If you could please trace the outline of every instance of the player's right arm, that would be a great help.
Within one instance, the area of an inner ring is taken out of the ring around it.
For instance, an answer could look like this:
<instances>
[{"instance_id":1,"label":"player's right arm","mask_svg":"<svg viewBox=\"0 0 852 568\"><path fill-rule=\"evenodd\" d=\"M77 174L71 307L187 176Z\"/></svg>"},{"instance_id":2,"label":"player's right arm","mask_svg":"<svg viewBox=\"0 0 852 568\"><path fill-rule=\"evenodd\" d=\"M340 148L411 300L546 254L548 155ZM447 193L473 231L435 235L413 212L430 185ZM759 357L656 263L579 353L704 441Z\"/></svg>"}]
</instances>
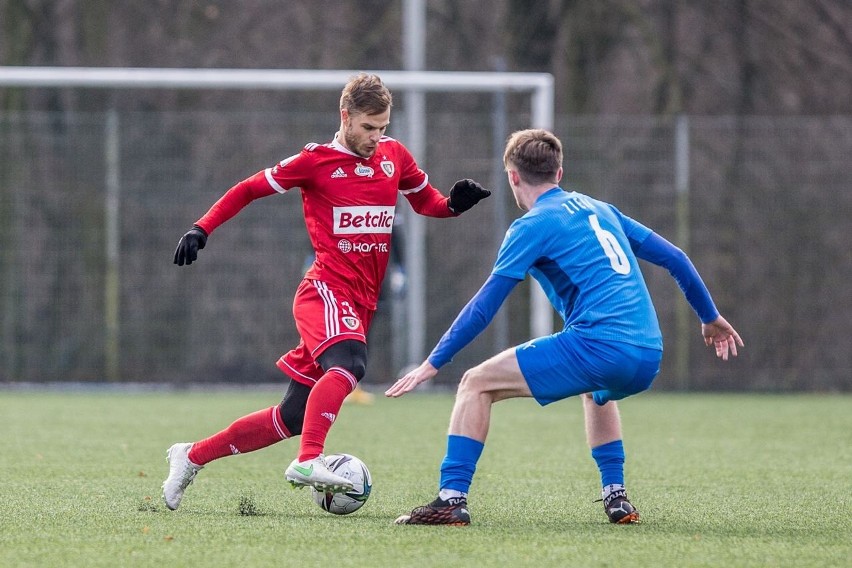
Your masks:
<instances>
[{"instance_id":1,"label":"player's right arm","mask_svg":"<svg viewBox=\"0 0 852 568\"><path fill-rule=\"evenodd\" d=\"M275 194L277 192L269 183L263 170L231 187L195 224L206 232L208 236L219 226L225 223L251 202L257 199Z\"/></svg>"},{"instance_id":2,"label":"player's right arm","mask_svg":"<svg viewBox=\"0 0 852 568\"><path fill-rule=\"evenodd\" d=\"M698 316L702 323L708 323L719 317L719 313L713 301L709 291L689 257L679 248L658 234L652 232L637 246L632 246L637 257L662 267L666 269L677 283L688 302Z\"/></svg>"},{"instance_id":3,"label":"player's right arm","mask_svg":"<svg viewBox=\"0 0 852 568\"><path fill-rule=\"evenodd\" d=\"M270 185L261 171L231 187L193 226L180 240L176 249L173 262L179 266L188 265L197 259L198 250L204 248L208 237L216 228L230 219L253 200L277 193Z\"/></svg>"},{"instance_id":4,"label":"player's right arm","mask_svg":"<svg viewBox=\"0 0 852 568\"><path fill-rule=\"evenodd\" d=\"M231 187L193 226L179 241L174 257L174 263L180 266L191 263L197 259L198 250L204 248L208 237L215 229L233 217L253 200L279 193L284 193L291 188L297 186L304 176L302 171L306 168L296 159L303 154L297 154L280 162L275 166L261 171Z\"/></svg>"},{"instance_id":5,"label":"player's right arm","mask_svg":"<svg viewBox=\"0 0 852 568\"><path fill-rule=\"evenodd\" d=\"M689 257L679 248L661 236L651 231L632 219L626 218L628 227L632 222L636 230L626 229L631 246L637 257L667 269L680 288L688 302L703 323L701 327L705 345L714 347L717 356L727 362L729 355L737 356L737 346L745 346L737 331L721 316L714 303L709 291Z\"/></svg>"},{"instance_id":6,"label":"player's right arm","mask_svg":"<svg viewBox=\"0 0 852 568\"><path fill-rule=\"evenodd\" d=\"M706 346L714 346L717 356L727 362L730 353L733 357L738 355L737 350L737 346L743 347L744 344L737 331L720 315L713 321L706 324L702 324L702 333Z\"/></svg>"}]
</instances>

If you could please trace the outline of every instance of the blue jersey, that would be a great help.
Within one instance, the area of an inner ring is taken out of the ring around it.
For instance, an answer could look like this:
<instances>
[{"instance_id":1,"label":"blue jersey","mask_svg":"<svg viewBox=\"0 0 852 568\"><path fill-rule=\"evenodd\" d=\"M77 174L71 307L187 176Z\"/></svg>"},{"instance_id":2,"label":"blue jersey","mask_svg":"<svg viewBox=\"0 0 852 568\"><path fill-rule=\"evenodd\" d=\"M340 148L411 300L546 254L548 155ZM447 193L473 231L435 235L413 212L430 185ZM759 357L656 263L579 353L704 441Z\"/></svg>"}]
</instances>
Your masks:
<instances>
[{"instance_id":1,"label":"blue jersey","mask_svg":"<svg viewBox=\"0 0 852 568\"><path fill-rule=\"evenodd\" d=\"M527 213L512 223L499 250L492 274L522 281L528 273L539 282L551 303L564 320L564 326L587 338L620 341L644 347L662 349L662 335L652 301L632 248L639 247L651 233L650 229L619 212L614 206L575 192L566 192L556 187L539 197Z\"/></svg>"}]
</instances>

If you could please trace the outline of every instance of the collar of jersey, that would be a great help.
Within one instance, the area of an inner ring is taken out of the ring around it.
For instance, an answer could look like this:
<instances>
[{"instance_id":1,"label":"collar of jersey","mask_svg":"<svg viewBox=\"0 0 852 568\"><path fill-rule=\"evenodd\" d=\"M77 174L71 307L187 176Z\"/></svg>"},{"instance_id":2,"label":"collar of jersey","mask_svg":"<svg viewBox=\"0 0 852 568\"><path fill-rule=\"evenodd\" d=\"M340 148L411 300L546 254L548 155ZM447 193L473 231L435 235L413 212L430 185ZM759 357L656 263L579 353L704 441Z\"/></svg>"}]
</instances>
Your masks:
<instances>
[{"instance_id":1,"label":"collar of jersey","mask_svg":"<svg viewBox=\"0 0 852 568\"><path fill-rule=\"evenodd\" d=\"M534 206L538 204L538 203L562 193L563 193L562 187L556 186L555 187L541 194L535 201Z\"/></svg>"},{"instance_id":2,"label":"collar of jersey","mask_svg":"<svg viewBox=\"0 0 852 568\"><path fill-rule=\"evenodd\" d=\"M363 160L367 159L351 151L343 145L338 141L338 137L339 131L334 136L330 146L334 149L338 151L355 157Z\"/></svg>"}]
</instances>

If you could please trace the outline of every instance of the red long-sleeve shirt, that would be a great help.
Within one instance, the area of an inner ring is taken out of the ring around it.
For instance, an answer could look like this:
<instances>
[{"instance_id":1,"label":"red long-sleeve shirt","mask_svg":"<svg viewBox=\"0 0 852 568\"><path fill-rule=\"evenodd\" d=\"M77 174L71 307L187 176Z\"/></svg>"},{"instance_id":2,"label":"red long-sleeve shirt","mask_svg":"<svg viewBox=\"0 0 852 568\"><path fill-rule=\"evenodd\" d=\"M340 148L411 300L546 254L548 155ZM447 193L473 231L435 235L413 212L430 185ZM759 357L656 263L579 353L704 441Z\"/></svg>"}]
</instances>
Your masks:
<instances>
[{"instance_id":1,"label":"red long-sleeve shirt","mask_svg":"<svg viewBox=\"0 0 852 568\"><path fill-rule=\"evenodd\" d=\"M315 252L315 261L306 274L307 278L322 280L334 288L350 290L355 300L370 309L375 309L389 258L392 230L398 193L403 194L417 213L433 217L449 217L454 215L448 206L448 199L429 183L428 177L417 165L410 153L399 141L383 136L372 158L364 158L349 151L335 139L327 144L309 144L299 153L238 183L226 192L196 223L209 234L255 199L300 188L306 228Z\"/></svg>"}]
</instances>

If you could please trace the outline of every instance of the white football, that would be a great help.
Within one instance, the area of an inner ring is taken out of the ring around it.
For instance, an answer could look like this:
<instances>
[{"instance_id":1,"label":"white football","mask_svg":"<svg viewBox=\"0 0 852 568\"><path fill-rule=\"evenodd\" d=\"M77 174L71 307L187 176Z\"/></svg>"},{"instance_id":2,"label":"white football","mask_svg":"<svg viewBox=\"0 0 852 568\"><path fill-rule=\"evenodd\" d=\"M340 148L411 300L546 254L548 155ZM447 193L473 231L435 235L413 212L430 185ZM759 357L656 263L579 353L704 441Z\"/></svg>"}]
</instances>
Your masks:
<instances>
[{"instance_id":1,"label":"white football","mask_svg":"<svg viewBox=\"0 0 852 568\"><path fill-rule=\"evenodd\" d=\"M365 464L358 458L349 454L339 453L324 456L329 470L351 481L354 487L351 491L344 493L335 493L321 492L311 487L313 500L325 511L339 515L345 515L355 512L365 504L370 495L372 484L371 474Z\"/></svg>"}]
</instances>

